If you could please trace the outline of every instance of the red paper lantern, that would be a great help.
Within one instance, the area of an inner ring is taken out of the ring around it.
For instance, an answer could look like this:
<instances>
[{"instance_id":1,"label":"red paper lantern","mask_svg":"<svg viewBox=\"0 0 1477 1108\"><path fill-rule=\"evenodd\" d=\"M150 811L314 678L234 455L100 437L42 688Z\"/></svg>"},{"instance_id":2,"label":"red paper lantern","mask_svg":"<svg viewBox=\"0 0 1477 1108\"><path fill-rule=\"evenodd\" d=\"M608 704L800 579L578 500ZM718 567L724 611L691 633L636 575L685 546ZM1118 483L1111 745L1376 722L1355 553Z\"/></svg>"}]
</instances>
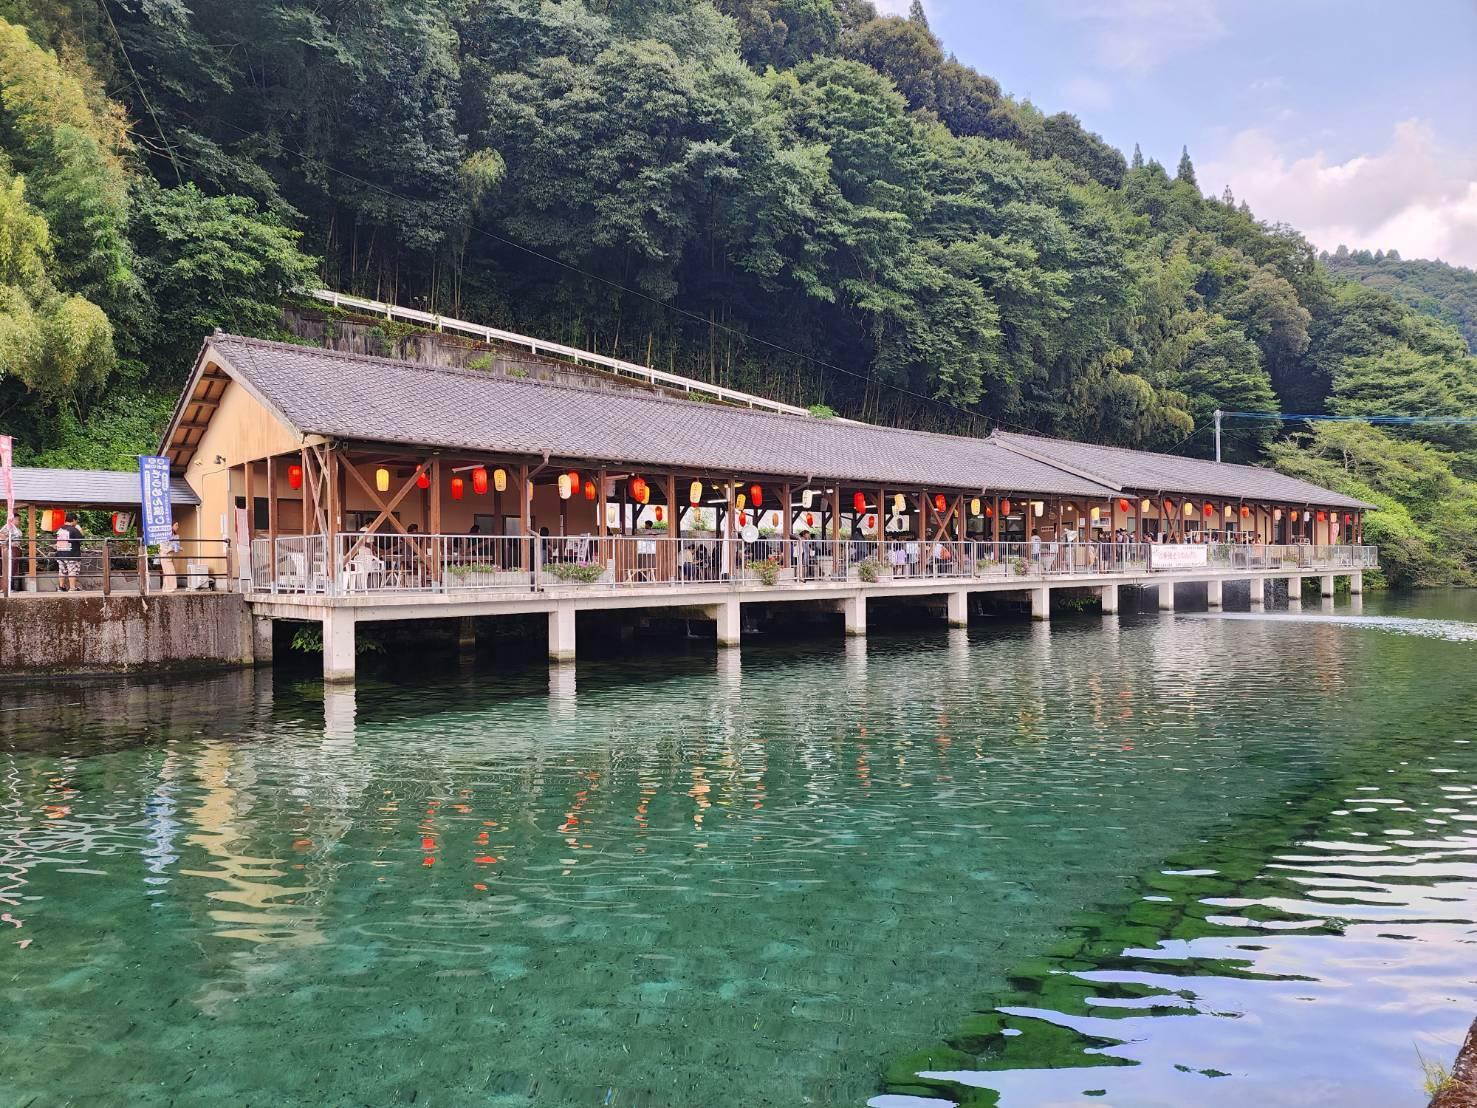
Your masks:
<instances>
[{"instance_id":1,"label":"red paper lantern","mask_svg":"<svg viewBox=\"0 0 1477 1108\"><path fill-rule=\"evenodd\" d=\"M1174 506L1173 501L1169 499L1165 499L1163 502L1163 509L1166 514L1172 514L1174 510Z\"/></svg>"},{"instance_id":2,"label":"red paper lantern","mask_svg":"<svg viewBox=\"0 0 1477 1108\"><path fill-rule=\"evenodd\" d=\"M1130 502L1125 498L1119 498L1118 505L1120 511L1127 513L1130 509Z\"/></svg>"},{"instance_id":3,"label":"red paper lantern","mask_svg":"<svg viewBox=\"0 0 1477 1108\"><path fill-rule=\"evenodd\" d=\"M1249 518L1251 514L1251 509L1243 504L1240 510L1241 518Z\"/></svg>"},{"instance_id":4,"label":"red paper lantern","mask_svg":"<svg viewBox=\"0 0 1477 1108\"><path fill-rule=\"evenodd\" d=\"M459 501L463 499L465 484L464 479L459 476L452 476L450 483L450 489L453 500Z\"/></svg>"},{"instance_id":5,"label":"red paper lantern","mask_svg":"<svg viewBox=\"0 0 1477 1108\"><path fill-rule=\"evenodd\" d=\"M631 499L638 503L644 504L649 497L649 487L645 479L639 476L633 476L628 483L628 489Z\"/></svg>"},{"instance_id":6,"label":"red paper lantern","mask_svg":"<svg viewBox=\"0 0 1477 1108\"><path fill-rule=\"evenodd\" d=\"M750 487L749 493L752 505L756 508L761 507L763 493L762 486L756 483Z\"/></svg>"},{"instance_id":7,"label":"red paper lantern","mask_svg":"<svg viewBox=\"0 0 1477 1108\"><path fill-rule=\"evenodd\" d=\"M870 513L865 517L864 526L869 529L875 527L875 516Z\"/></svg>"},{"instance_id":8,"label":"red paper lantern","mask_svg":"<svg viewBox=\"0 0 1477 1108\"><path fill-rule=\"evenodd\" d=\"M587 479L584 483L584 496L587 501L595 501L597 490L594 482Z\"/></svg>"},{"instance_id":9,"label":"red paper lantern","mask_svg":"<svg viewBox=\"0 0 1477 1108\"><path fill-rule=\"evenodd\" d=\"M1317 518L1319 522L1326 522L1327 518L1327 512L1320 510L1317 514Z\"/></svg>"},{"instance_id":10,"label":"red paper lantern","mask_svg":"<svg viewBox=\"0 0 1477 1108\"><path fill-rule=\"evenodd\" d=\"M288 467L288 483L290 488L294 490L298 490L302 488L303 482L303 470L301 465L293 464Z\"/></svg>"},{"instance_id":11,"label":"red paper lantern","mask_svg":"<svg viewBox=\"0 0 1477 1108\"><path fill-rule=\"evenodd\" d=\"M933 502L936 512L943 513L946 509L946 499L943 494L935 494Z\"/></svg>"},{"instance_id":12,"label":"red paper lantern","mask_svg":"<svg viewBox=\"0 0 1477 1108\"><path fill-rule=\"evenodd\" d=\"M741 511L738 514L738 522L740 527L744 527L747 526L748 519L747 517L747 512Z\"/></svg>"},{"instance_id":13,"label":"red paper lantern","mask_svg":"<svg viewBox=\"0 0 1477 1108\"><path fill-rule=\"evenodd\" d=\"M664 517L664 510L662 506L659 505L655 507L654 512L655 520L659 523L663 521Z\"/></svg>"},{"instance_id":14,"label":"red paper lantern","mask_svg":"<svg viewBox=\"0 0 1477 1108\"><path fill-rule=\"evenodd\" d=\"M422 470L418 476L416 481L418 488L424 490L429 488L430 484L430 477L428 473Z\"/></svg>"},{"instance_id":15,"label":"red paper lantern","mask_svg":"<svg viewBox=\"0 0 1477 1108\"><path fill-rule=\"evenodd\" d=\"M128 528L128 518L125 513L113 512L111 518L111 530L113 534L118 535L125 534Z\"/></svg>"},{"instance_id":16,"label":"red paper lantern","mask_svg":"<svg viewBox=\"0 0 1477 1108\"><path fill-rule=\"evenodd\" d=\"M1011 501L1007 498L1001 500L1000 507L1002 514L1008 516L1011 512Z\"/></svg>"},{"instance_id":17,"label":"red paper lantern","mask_svg":"<svg viewBox=\"0 0 1477 1108\"><path fill-rule=\"evenodd\" d=\"M866 499L864 495L861 491L854 492L853 501L854 511L858 514L866 512Z\"/></svg>"},{"instance_id":18,"label":"red paper lantern","mask_svg":"<svg viewBox=\"0 0 1477 1108\"><path fill-rule=\"evenodd\" d=\"M488 490L488 473L485 467L477 467L472 470L472 483L474 492L480 495L486 494Z\"/></svg>"},{"instance_id":19,"label":"red paper lantern","mask_svg":"<svg viewBox=\"0 0 1477 1108\"><path fill-rule=\"evenodd\" d=\"M815 521L813 513L806 513L804 518L807 526L812 528L815 524Z\"/></svg>"},{"instance_id":20,"label":"red paper lantern","mask_svg":"<svg viewBox=\"0 0 1477 1108\"><path fill-rule=\"evenodd\" d=\"M985 516L989 518L994 518L994 510L992 506L985 506Z\"/></svg>"},{"instance_id":21,"label":"red paper lantern","mask_svg":"<svg viewBox=\"0 0 1477 1108\"><path fill-rule=\"evenodd\" d=\"M1215 513L1215 508L1213 504L1207 501L1203 506L1203 513L1205 517L1212 517Z\"/></svg>"},{"instance_id":22,"label":"red paper lantern","mask_svg":"<svg viewBox=\"0 0 1477 1108\"><path fill-rule=\"evenodd\" d=\"M1345 523L1354 523L1354 517L1353 513L1345 513L1344 519Z\"/></svg>"}]
</instances>

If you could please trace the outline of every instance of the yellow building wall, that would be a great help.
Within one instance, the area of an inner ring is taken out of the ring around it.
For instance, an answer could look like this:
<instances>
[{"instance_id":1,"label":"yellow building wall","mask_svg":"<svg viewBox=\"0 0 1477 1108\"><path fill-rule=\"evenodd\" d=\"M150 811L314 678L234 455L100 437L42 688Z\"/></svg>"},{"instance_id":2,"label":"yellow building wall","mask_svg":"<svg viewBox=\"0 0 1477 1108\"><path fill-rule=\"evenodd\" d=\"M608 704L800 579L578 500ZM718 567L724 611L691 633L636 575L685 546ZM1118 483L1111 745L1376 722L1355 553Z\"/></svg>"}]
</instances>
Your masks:
<instances>
[{"instance_id":1,"label":"yellow building wall","mask_svg":"<svg viewBox=\"0 0 1477 1108\"><path fill-rule=\"evenodd\" d=\"M226 539L231 537L231 510L236 496L244 494L244 488L234 487L230 468L244 462L299 451L300 444L294 433L237 383L232 381L228 386L183 475L202 501L195 518L193 539ZM284 464L279 480L279 492L287 493ZM265 481L258 481L258 496L266 495ZM300 520L301 509L299 505L295 513Z\"/></svg>"}]
</instances>

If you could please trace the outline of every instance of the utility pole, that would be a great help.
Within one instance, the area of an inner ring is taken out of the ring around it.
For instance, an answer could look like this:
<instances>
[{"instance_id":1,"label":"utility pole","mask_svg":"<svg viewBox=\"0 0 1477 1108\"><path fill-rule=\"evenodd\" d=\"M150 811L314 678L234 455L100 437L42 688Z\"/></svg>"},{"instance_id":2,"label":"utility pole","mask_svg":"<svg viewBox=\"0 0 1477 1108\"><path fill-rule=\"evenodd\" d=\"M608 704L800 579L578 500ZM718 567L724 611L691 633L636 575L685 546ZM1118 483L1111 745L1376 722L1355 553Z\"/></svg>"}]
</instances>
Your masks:
<instances>
[{"instance_id":1,"label":"utility pole","mask_svg":"<svg viewBox=\"0 0 1477 1108\"><path fill-rule=\"evenodd\" d=\"M1221 436L1222 410L1218 408L1214 410L1215 430L1215 462L1221 463Z\"/></svg>"}]
</instances>

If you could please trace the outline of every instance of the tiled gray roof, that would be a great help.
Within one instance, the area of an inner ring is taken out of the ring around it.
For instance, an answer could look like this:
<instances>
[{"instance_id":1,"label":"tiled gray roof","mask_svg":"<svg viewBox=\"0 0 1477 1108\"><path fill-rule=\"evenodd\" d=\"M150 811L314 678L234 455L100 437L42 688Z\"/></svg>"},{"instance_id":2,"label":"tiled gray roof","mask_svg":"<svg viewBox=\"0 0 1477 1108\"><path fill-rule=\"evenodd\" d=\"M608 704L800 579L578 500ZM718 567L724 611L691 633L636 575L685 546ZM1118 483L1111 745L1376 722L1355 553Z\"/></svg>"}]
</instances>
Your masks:
<instances>
[{"instance_id":1,"label":"tiled gray roof","mask_svg":"<svg viewBox=\"0 0 1477 1108\"><path fill-rule=\"evenodd\" d=\"M952 436L694 402L638 392L610 392L217 334L208 340L205 358L215 357L299 432L341 439L517 454L667 468L693 473L811 477L895 488L957 489L1105 497L1114 490L978 438Z\"/></svg>"},{"instance_id":2,"label":"tiled gray roof","mask_svg":"<svg viewBox=\"0 0 1477 1108\"><path fill-rule=\"evenodd\" d=\"M14 495L17 503L46 507L138 508L141 503L140 477L137 471L78 470L30 467L17 467L12 470ZM176 477L171 480L171 500L174 505L197 506L201 501L183 478Z\"/></svg>"},{"instance_id":3,"label":"tiled gray roof","mask_svg":"<svg viewBox=\"0 0 1477 1108\"><path fill-rule=\"evenodd\" d=\"M1292 505L1305 504L1317 507L1371 508L1367 503L1262 467L1226 463L1007 432L995 431L988 440L1038 460L1065 466L1077 473L1134 493L1176 493L1194 496L1224 497Z\"/></svg>"},{"instance_id":4,"label":"tiled gray roof","mask_svg":"<svg viewBox=\"0 0 1477 1108\"><path fill-rule=\"evenodd\" d=\"M613 392L218 334L208 338L202 360L214 358L302 435L314 434L342 440L595 461L617 466L668 468L691 473L806 477L893 488L955 489L1105 498L1127 491L1154 491L1343 507L1368 505L1266 469L997 432L988 439L946 435L700 403L640 392Z\"/></svg>"}]
</instances>

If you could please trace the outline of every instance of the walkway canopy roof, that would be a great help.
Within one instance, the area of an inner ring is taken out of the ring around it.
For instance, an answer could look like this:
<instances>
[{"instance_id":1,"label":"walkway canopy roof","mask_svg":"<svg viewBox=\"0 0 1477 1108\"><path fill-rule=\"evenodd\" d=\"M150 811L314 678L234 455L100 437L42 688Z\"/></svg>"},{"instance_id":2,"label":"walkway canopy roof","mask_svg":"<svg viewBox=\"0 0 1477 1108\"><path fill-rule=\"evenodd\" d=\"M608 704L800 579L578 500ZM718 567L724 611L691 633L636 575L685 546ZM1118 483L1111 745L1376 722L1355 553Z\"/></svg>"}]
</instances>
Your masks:
<instances>
[{"instance_id":1,"label":"walkway canopy roof","mask_svg":"<svg viewBox=\"0 0 1477 1108\"><path fill-rule=\"evenodd\" d=\"M59 507L106 509L139 509L141 505L141 486L138 472L21 467L12 468L14 497L18 504ZM197 506L201 501L183 478L176 477L171 480L171 503L176 506Z\"/></svg>"},{"instance_id":2,"label":"walkway canopy roof","mask_svg":"<svg viewBox=\"0 0 1477 1108\"><path fill-rule=\"evenodd\" d=\"M1078 475L1133 493L1175 493L1273 503L1298 504L1357 509L1373 508L1370 504L1262 467L1226 463L998 431L988 440L1027 457L1070 470Z\"/></svg>"}]
</instances>

